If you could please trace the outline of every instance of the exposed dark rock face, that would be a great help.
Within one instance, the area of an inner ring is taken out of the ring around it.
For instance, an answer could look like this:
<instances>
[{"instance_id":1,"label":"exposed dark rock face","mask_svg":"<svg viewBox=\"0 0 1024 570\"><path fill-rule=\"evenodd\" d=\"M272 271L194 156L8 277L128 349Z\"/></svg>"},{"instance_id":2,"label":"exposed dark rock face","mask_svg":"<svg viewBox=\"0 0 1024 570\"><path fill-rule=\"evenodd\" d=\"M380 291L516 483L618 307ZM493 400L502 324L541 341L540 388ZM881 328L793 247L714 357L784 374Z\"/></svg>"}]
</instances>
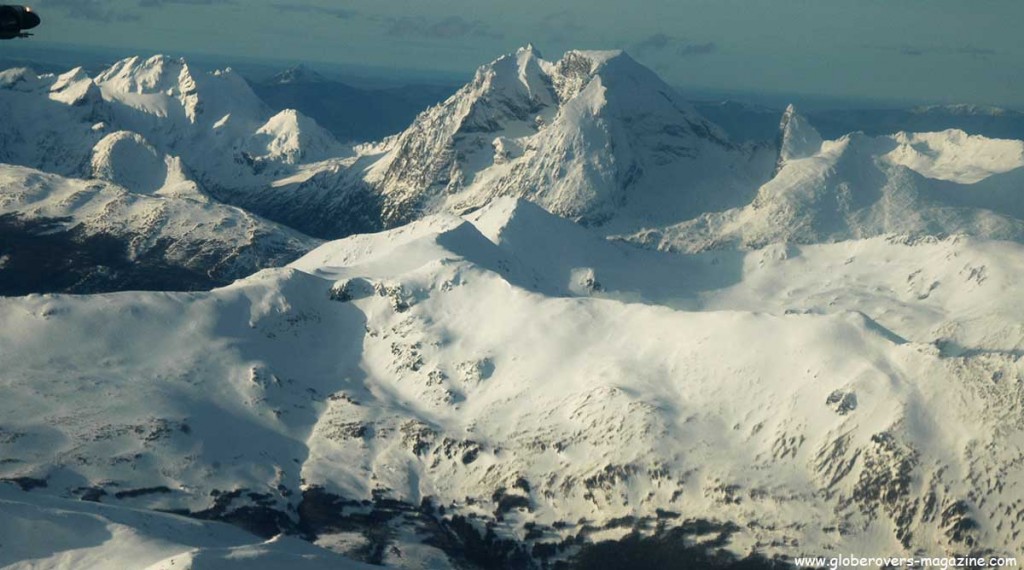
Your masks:
<instances>
[{"instance_id":1,"label":"exposed dark rock face","mask_svg":"<svg viewBox=\"0 0 1024 570\"><path fill-rule=\"evenodd\" d=\"M439 549L459 569L553 569L699 568L749 570L791 568L784 561L753 555L739 558L726 550L738 526L701 520L680 520L678 514L662 510L657 517L621 517L596 526L584 520L547 526L527 522L522 528L527 531L522 539L512 538L502 530L501 514L516 509L529 509L529 500L521 494L530 483L518 480L512 490L498 489L493 498L497 506L495 519L485 520L474 514L458 515L426 496L419 506L389 498L384 491L375 492L371 500L355 500L335 495L315 485L305 490L296 508L283 511L271 495L241 489L214 493L211 506L201 511L174 511L182 515L232 524L266 539L284 533L312 541L326 535L345 533L361 535L363 542L344 553L348 556L370 564L383 565L389 552L396 551L401 537L416 536L421 544ZM120 491L112 496L118 500L172 492L164 487ZM595 541L592 534L613 529L630 529L623 539ZM103 489L88 489L81 500L101 501L109 495Z\"/></svg>"},{"instance_id":2,"label":"exposed dark rock face","mask_svg":"<svg viewBox=\"0 0 1024 570\"><path fill-rule=\"evenodd\" d=\"M25 219L14 214L0 215L0 295L23 295L31 293L73 293L80 294L122 290L202 290L230 282L226 277L216 278L198 271L172 265L161 259L160 251L164 251L172 244L163 244L140 259L131 259L126 241L110 234L85 234L79 227L65 228L63 219Z\"/></svg>"},{"instance_id":3,"label":"exposed dark rock face","mask_svg":"<svg viewBox=\"0 0 1024 570\"><path fill-rule=\"evenodd\" d=\"M14 478L0 479L0 483L5 482L15 484L23 491L30 491L39 488L48 488L48 483L45 479L41 479L29 477L16 477Z\"/></svg>"},{"instance_id":4,"label":"exposed dark rock face","mask_svg":"<svg viewBox=\"0 0 1024 570\"><path fill-rule=\"evenodd\" d=\"M15 296L36 293L61 293L86 294L132 290L157 291L201 291L225 285L262 268L261 258L269 266L290 260L303 252L268 252L265 258L258 256L250 263L223 263L236 260L239 252L231 252L210 244L186 244L163 238L137 254L131 251L131 241L138 236L124 236L103 232L90 232L80 225L68 226L69 218L26 218L17 214L2 214L0 218L0 296Z\"/></svg>"}]
</instances>

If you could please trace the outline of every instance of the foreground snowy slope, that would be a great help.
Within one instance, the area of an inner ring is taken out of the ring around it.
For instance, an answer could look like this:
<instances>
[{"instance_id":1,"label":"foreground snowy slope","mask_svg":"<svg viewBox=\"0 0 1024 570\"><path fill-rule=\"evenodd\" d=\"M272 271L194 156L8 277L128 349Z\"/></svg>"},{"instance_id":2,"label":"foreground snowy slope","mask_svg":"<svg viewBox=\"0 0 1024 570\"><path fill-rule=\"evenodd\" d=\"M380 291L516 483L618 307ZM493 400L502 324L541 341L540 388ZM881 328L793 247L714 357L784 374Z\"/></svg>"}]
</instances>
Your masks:
<instances>
[{"instance_id":1,"label":"foreground snowy slope","mask_svg":"<svg viewBox=\"0 0 1024 570\"><path fill-rule=\"evenodd\" d=\"M991 139L954 130L935 133L900 133L872 138L856 132L833 141L823 141L814 128L790 107L782 121L780 136L780 154L775 176L760 188L750 205L722 212L706 212L694 219L668 228L642 231L629 239L664 249L691 251L736 245L754 248L777 242L814 243L897 233L920 236L960 233L1005 240L1024 241L1024 141Z\"/></svg>"},{"instance_id":2,"label":"foreground snowy slope","mask_svg":"<svg viewBox=\"0 0 1024 570\"><path fill-rule=\"evenodd\" d=\"M25 493L9 485L0 485L0 567L16 570L35 568L144 568L148 570L172 570L181 568L216 570L238 568L247 570L298 569L366 569L371 567L347 559L294 538L286 538L263 541L252 535L225 524L204 522L173 515L106 506L85 502Z\"/></svg>"},{"instance_id":3,"label":"foreground snowy slope","mask_svg":"<svg viewBox=\"0 0 1024 570\"><path fill-rule=\"evenodd\" d=\"M890 239L685 256L638 250L608 242L527 202L500 200L466 218L433 216L395 230L328 243L284 269L267 270L208 294L127 293L84 297L42 296L0 300L3 400L0 404L0 475L39 495L73 495L125 507L172 510L235 523L268 537L284 529L364 560L410 567L468 563L503 567L586 554L586 544L638 531L728 547L736 556L826 552L1012 552L1020 549L1021 461L1022 310L1011 293L1024 274L1022 245L961 239L902 242Z\"/></svg>"}]
</instances>

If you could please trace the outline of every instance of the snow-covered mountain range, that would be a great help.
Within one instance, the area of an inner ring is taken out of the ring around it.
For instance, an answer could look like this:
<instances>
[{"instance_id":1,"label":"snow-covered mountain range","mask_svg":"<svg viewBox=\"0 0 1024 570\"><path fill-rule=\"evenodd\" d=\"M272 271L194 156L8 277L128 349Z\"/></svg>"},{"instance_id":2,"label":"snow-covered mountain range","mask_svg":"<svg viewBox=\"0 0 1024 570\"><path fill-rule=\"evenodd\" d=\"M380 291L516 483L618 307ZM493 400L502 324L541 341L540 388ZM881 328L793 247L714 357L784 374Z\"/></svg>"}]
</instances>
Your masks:
<instances>
[{"instance_id":1,"label":"snow-covered mountain range","mask_svg":"<svg viewBox=\"0 0 1024 570\"><path fill-rule=\"evenodd\" d=\"M7 292L123 290L111 294L0 296L0 549L0 567L361 567L366 563L408 568L656 567L665 560L697 567L783 568L793 556L867 553L1011 555L1023 549L1024 313L1015 291L1024 274L1024 143L953 131L825 138L793 107L784 112L775 142L737 144L651 72L621 52L572 51L551 62L529 46L481 67L472 82L389 139L348 149L298 111L272 112L233 71L200 73L169 57L123 60L92 78L80 70L43 77L22 69L0 73L0 203L0 281Z\"/></svg>"},{"instance_id":2,"label":"snow-covered mountain range","mask_svg":"<svg viewBox=\"0 0 1024 570\"><path fill-rule=\"evenodd\" d=\"M210 191L225 187L260 187L273 175L296 170L297 164L343 153L339 144L312 121L291 110L272 115L241 78L230 72L194 73L184 61L160 56L124 59L92 78L78 68L61 75L37 75L25 68L0 72L0 162L11 164L0 171L5 190L0 196L3 234L12 240L44 233L50 236L51 250L30 252L31 258L70 258L67 264L47 270L33 259L17 260L28 252L23 247L1 252L9 260L0 270L9 275L2 292L31 292L31 286L81 292L125 288L194 288L226 283L265 267L286 263L318 244L317 240L211 198ZM55 227L63 229L61 236L53 236Z\"/></svg>"},{"instance_id":3,"label":"snow-covered mountain range","mask_svg":"<svg viewBox=\"0 0 1024 570\"><path fill-rule=\"evenodd\" d=\"M621 52L569 52L555 63L543 59L531 45L479 68L473 81L442 103L423 112L405 131L378 143L359 145L347 159L311 166L291 176L280 177L267 188L224 191L219 198L324 239L394 227L430 213L467 211L481 206L495 196L525 197L571 219L621 232L649 225L682 221L704 211L737 206L752 197L751 190L769 178L776 154L770 145L734 145L657 76ZM681 192L675 181L686 181Z\"/></svg>"}]
</instances>

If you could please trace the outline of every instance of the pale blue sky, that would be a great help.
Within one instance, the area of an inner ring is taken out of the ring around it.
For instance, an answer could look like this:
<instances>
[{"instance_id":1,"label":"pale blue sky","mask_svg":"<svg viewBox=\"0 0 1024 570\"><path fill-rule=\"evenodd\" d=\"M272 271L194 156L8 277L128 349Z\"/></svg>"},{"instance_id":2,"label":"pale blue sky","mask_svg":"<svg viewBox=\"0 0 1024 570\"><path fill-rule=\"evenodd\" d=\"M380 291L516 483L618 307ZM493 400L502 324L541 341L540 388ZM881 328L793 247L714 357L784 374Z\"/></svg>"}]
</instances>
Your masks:
<instances>
[{"instance_id":1,"label":"pale blue sky","mask_svg":"<svg viewBox=\"0 0 1024 570\"><path fill-rule=\"evenodd\" d=\"M530 41L550 58L570 48L623 48L680 87L799 93L828 96L991 103L1024 108L1024 43L1020 39L1024 13L1024 0L449 0L35 0L45 20L37 35L38 41L168 53L195 52L297 61L322 62L469 73L477 66Z\"/></svg>"}]
</instances>

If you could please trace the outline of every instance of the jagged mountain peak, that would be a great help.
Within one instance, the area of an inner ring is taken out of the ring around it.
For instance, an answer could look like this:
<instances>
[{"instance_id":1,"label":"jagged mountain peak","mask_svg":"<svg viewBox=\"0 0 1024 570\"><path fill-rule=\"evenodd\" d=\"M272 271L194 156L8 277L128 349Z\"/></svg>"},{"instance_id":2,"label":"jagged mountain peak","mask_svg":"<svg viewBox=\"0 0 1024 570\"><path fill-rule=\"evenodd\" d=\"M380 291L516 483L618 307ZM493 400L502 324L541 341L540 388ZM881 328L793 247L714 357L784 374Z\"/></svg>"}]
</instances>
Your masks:
<instances>
[{"instance_id":1,"label":"jagged mountain peak","mask_svg":"<svg viewBox=\"0 0 1024 570\"><path fill-rule=\"evenodd\" d=\"M758 185L772 173L756 149L742 149L731 144L722 130L702 117L680 94L651 71L622 51L569 51L557 61L544 60L536 48L528 45L480 67L471 81L446 101L422 113L411 127L388 142L381 157L367 169L364 180L384 195L384 225L394 225L437 210L463 211L483 205L496 195L528 198L552 212L593 225L631 216L679 220L712 209L731 207L744 199L738 195ZM703 186L715 177L715 190Z\"/></svg>"},{"instance_id":2,"label":"jagged mountain peak","mask_svg":"<svg viewBox=\"0 0 1024 570\"><path fill-rule=\"evenodd\" d=\"M214 122L227 115L257 118L270 114L265 104L258 98L244 79L230 68L206 72L197 71L183 58L175 58L164 55L156 55L148 58L133 56L117 62L97 75L94 80L101 90L105 99L113 100L143 113L161 118L182 116L191 124Z\"/></svg>"},{"instance_id":3,"label":"jagged mountain peak","mask_svg":"<svg viewBox=\"0 0 1024 570\"><path fill-rule=\"evenodd\" d=\"M194 89L194 81L190 67L184 58L174 58L164 55L155 55L148 58L133 56L120 60L96 76L96 82L116 84L127 91L141 94L167 91L169 89L178 89L184 92Z\"/></svg>"},{"instance_id":4,"label":"jagged mountain peak","mask_svg":"<svg viewBox=\"0 0 1024 570\"><path fill-rule=\"evenodd\" d=\"M531 54L538 58L543 59L543 56L539 49L536 45L530 42L523 46L522 46L516 50L516 54Z\"/></svg>"},{"instance_id":5,"label":"jagged mountain peak","mask_svg":"<svg viewBox=\"0 0 1024 570\"><path fill-rule=\"evenodd\" d=\"M701 118L695 109L683 100L676 91L653 72L621 50L596 51L569 50L557 61L545 60L538 49L530 44L480 67L472 82L459 91L453 99L462 103L468 111L462 126L468 130L498 130L500 118L481 110L500 108L517 120L527 120L526 115L550 106L563 106L581 95L588 86L595 82L595 97L590 106L596 114L611 100L621 101L619 112L628 112L636 106L639 115L654 110L671 115L684 115L704 132L712 134L723 142L727 137L721 130Z\"/></svg>"},{"instance_id":6,"label":"jagged mountain peak","mask_svg":"<svg viewBox=\"0 0 1024 570\"><path fill-rule=\"evenodd\" d=\"M779 133L779 159L777 169L781 169L786 161L809 157L818 153L821 149L823 141L822 137L803 115L799 113L794 105L790 104L785 111L780 122Z\"/></svg>"},{"instance_id":7,"label":"jagged mountain peak","mask_svg":"<svg viewBox=\"0 0 1024 570\"><path fill-rule=\"evenodd\" d=\"M481 98L496 95L507 95L510 89L531 100L549 104L563 104L578 96L597 77L605 87L629 92L633 95L650 93L669 100L677 110L696 115L696 111L689 105L681 101L675 89L669 86L652 71L621 50L571 50L555 61L546 60L533 44L528 44L479 68L473 82L468 87L474 86L478 89L467 89L468 93Z\"/></svg>"},{"instance_id":8,"label":"jagged mountain peak","mask_svg":"<svg viewBox=\"0 0 1024 570\"><path fill-rule=\"evenodd\" d=\"M322 160L334 154L340 154L342 150L331 134L324 129L312 119L292 109L285 109L275 115L259 128L250 140L250 151L255 151L255 155L273 160L280 160L288 164L295 164L306 161Z\"/></svg>"},{"instance_id":9,"label":"jagged mountain peak","mask_svg":"<svg viewBox=\"0 0 1024 570\"><path fill-rule=\"evenodd\" d=\"M542 59L531 45L512 53L506 54L479 68L476 72L473 80L450 99L458 118L451 126L457 131L480 132L498 131L510 120L527 121L531 113L537 113L543 108L554 104L556 100L552 93L549 72L550 64Z\"/></svg>"},{"instance_id":10,"label":"jagged mountain peak","mask_svg":"<svg viewBox=\"0 0 1024 570\"><path fill-rule=\"evenodd\" d=\"M49 87L50 99L69 105L80 106L91 104L95 105L102 101L102 95L98 86L82 67L77 67L67 72L59 75Z\"/></svg>"}]
</instances>

